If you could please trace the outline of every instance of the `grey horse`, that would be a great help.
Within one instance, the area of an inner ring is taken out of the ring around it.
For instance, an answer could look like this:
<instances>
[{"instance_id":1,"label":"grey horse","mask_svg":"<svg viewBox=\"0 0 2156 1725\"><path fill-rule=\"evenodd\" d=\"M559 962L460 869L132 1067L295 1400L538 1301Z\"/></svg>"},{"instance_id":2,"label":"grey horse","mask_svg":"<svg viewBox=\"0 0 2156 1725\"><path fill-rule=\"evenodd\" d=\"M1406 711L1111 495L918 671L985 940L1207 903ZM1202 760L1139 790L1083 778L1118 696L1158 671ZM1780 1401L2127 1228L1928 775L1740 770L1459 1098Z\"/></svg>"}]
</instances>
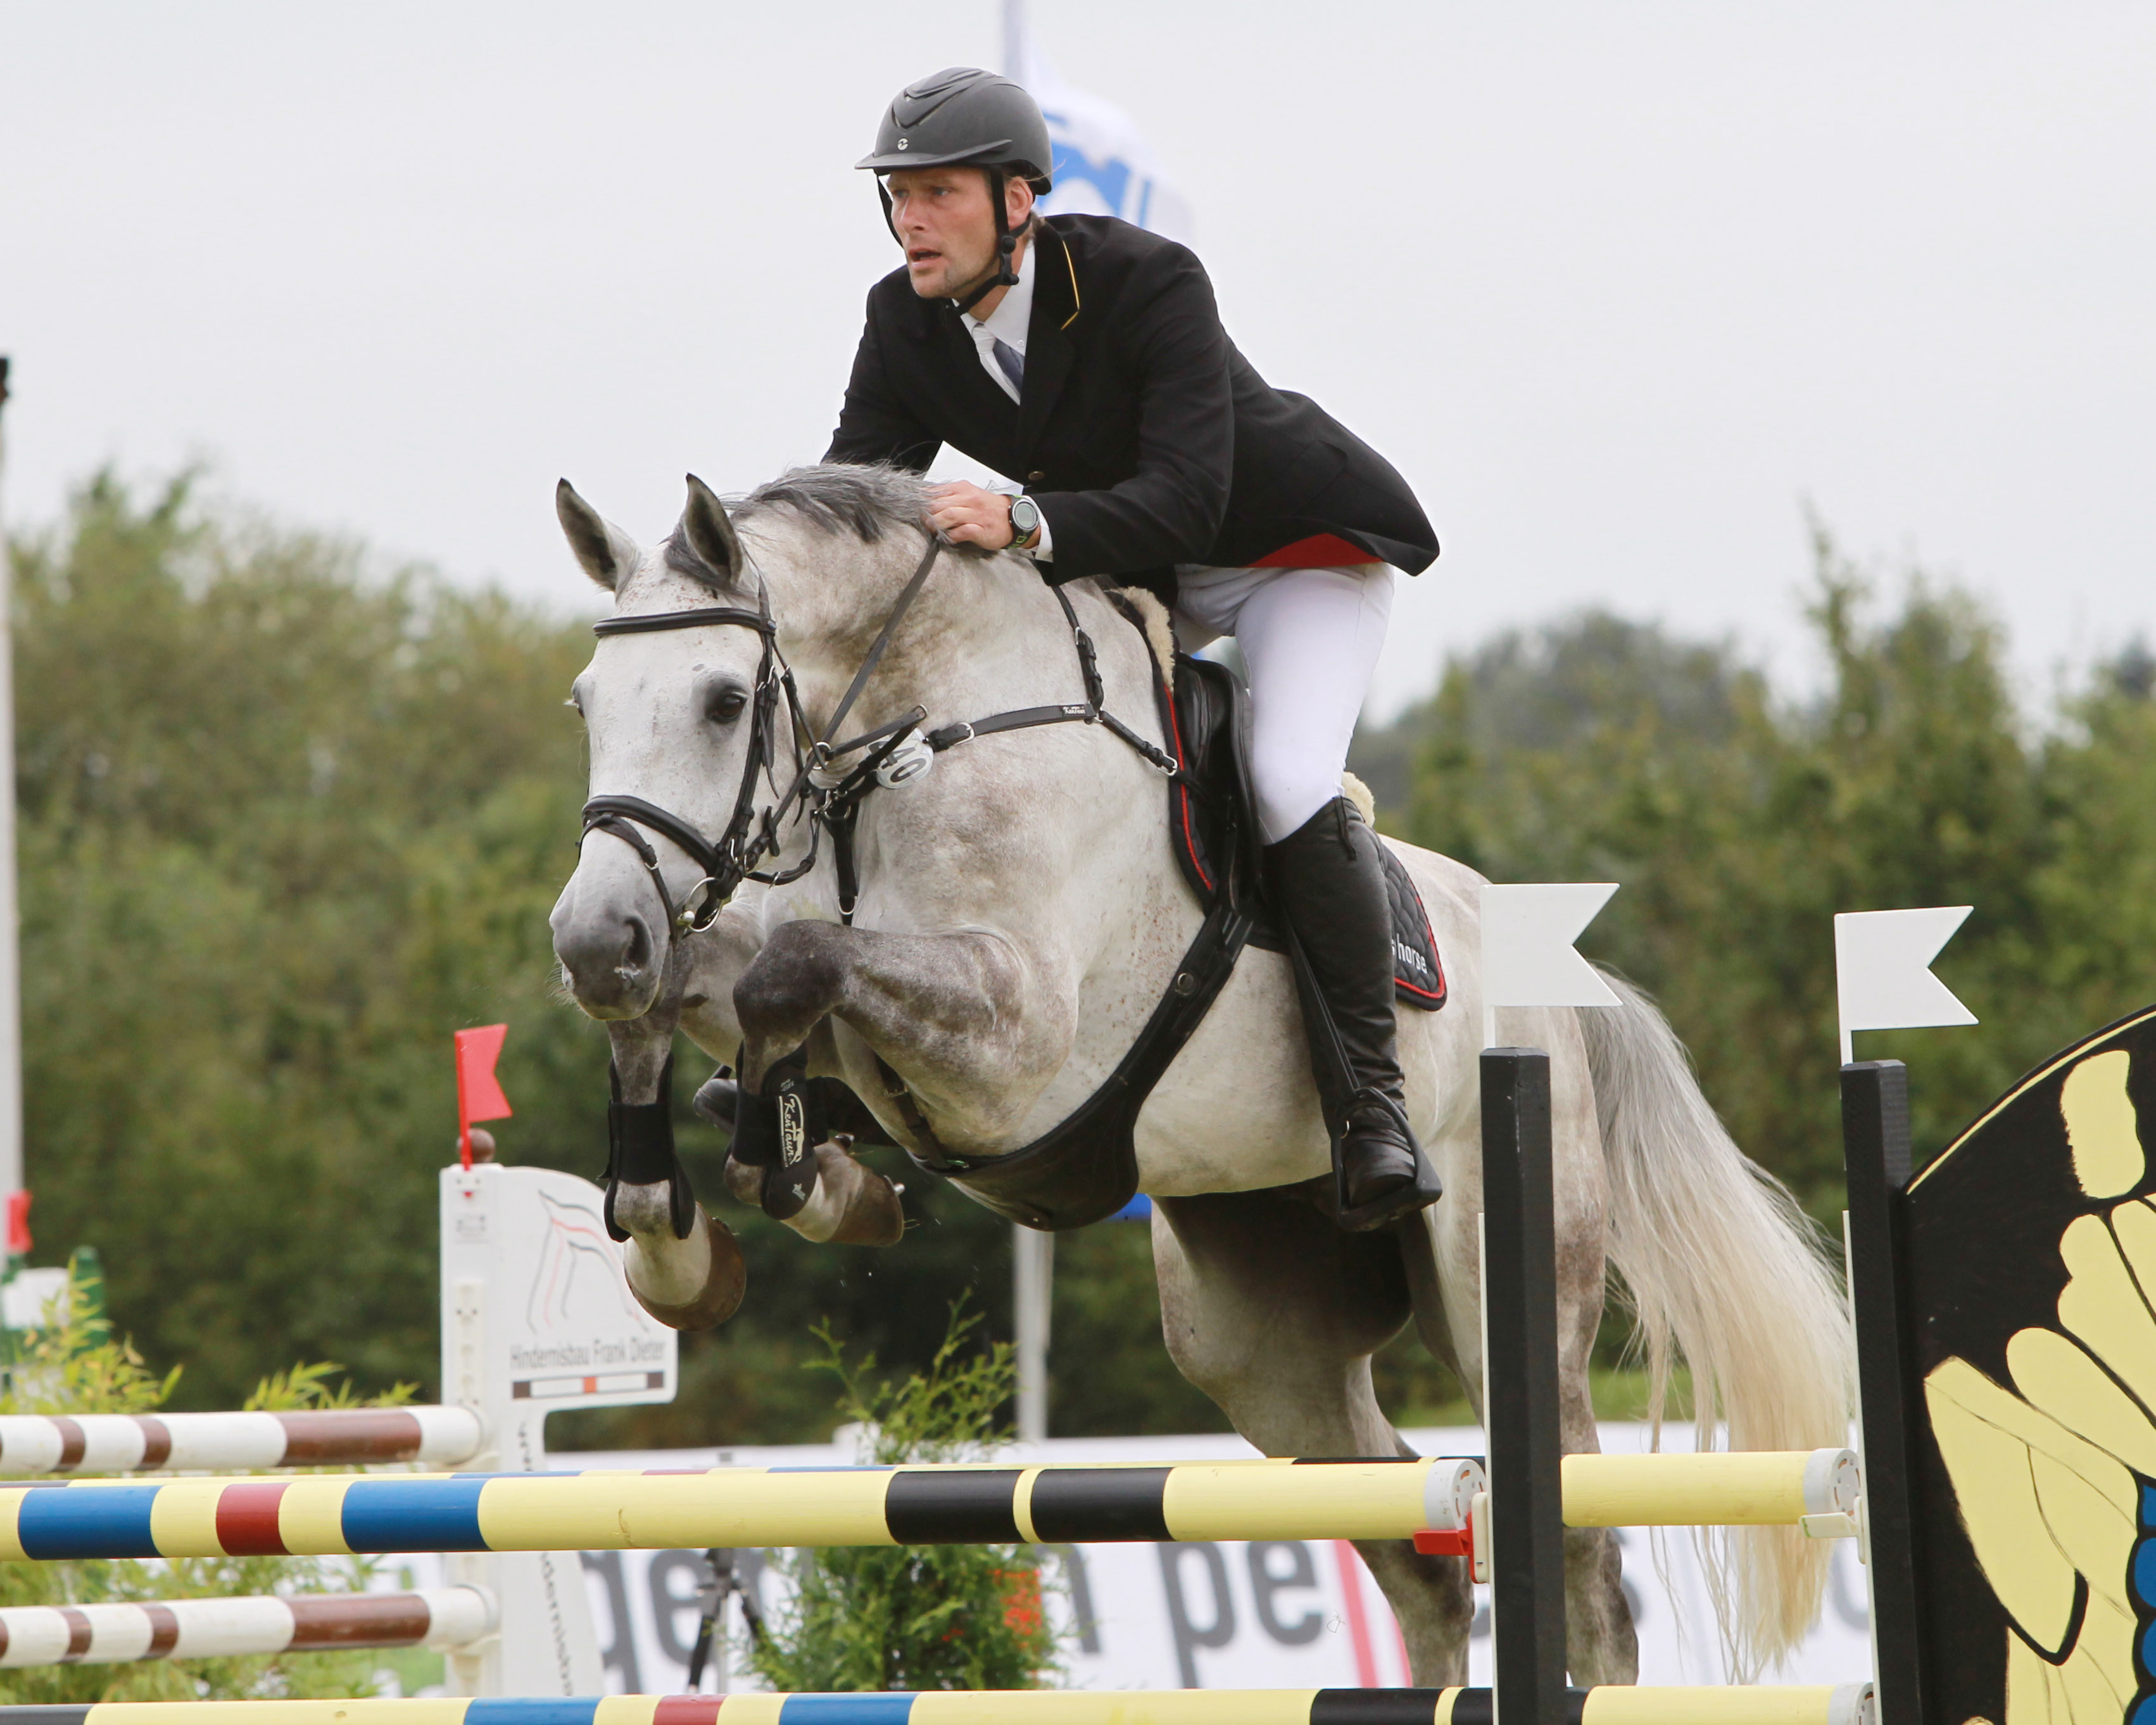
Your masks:
<instances>
[{"instance_id":1,"label":"grey horse","mask_svg":"<svg viewBox=\"0 0 2156 1725\"><path fill-rule=\"evenodd\" d=\"M1172 856L1159 772L1100 725L1063 724L979 737L939 755L932 771L860 805L858 911L845 927L829 859L788 885L743 885L706 930L680 935L667 922L704 871L662 832L645 836L657 872L614 834L591 831L552 917L557 954L578 1004L608 1025L624 1101L651 1103L677 1029L755 1087L776 1061L804 1050L809 1072L843 1077L895 1142L918 1148L883 1072L894 1073L946 1151L986 1159L1033 1141L1074 1111L1116 1066L1162 995L1203 914ZM1405 1453L1373 1393L1370 1356L1408 1323L1480 1405L1478 875L1442 856L1394 842L1430 914L1451 985L1447 1010L1404 1013L1399 1034L1414 1125L1445 1182L1440 1204L1378 1234L1347 1234L1301 1195L1330 1160L1286 960L1252 949L1150 1097L1135 1132L1169 1354L1253 1445L1270 1456ZM1548 1050L1553 1098L1563 1435L1571 1451L1599 1447L1587 1372L1613 1265L1659 1387L1676 1360L1688 1367L1701 1430L1738 1449L1800 1449L1844 1442L1849 1415L1846 1319L1830 1263L1790 1195L1740 1153L1700 1091L1680 1043L1652 1004L1620 981L1617 1009L1501 1010L1502 1039ZM812 725L830 715L927 548L923 483L896 471L829 465L793 470L727 508L696 480L673 534L645 551L562 485L558 508L575 556L624 618L723 606L767 614ZM589 731L592 793L635 796L715 836L727 829L744 777L765 638L754 629L720 624L605 635L572 694ZM952 548L937 562L846 724L864 732L921 706L930 726L1083 696L1069 623L1033 565L1020 557ZM1825 1548L1776 1528L1744 1532L1717 1548L1725 1640L1747 1671L1794 1646L1818 1610ZM685 1326L710 1322L739 1276L730 1235L702 1216L680 1237L664 1181L619 1189L631 1289L653 1312ZM1398 1616L1419 1683L1464 1681L1472 1603L1464 1561L1373 1541L1361 1549ZM1569 1670L1578 1683L1634 1681L1637 1649L1611 1533L1567 1533ZM1064 589L1098 649L1106 707L1158 744L1156 650L1092 580ZM809 1240L887 1237L889 1183L830 1143L819 1150L818 1198L792 1222ZM768 873L803 860L808 824L795 823ZM758 782L761 807L777 800L783 769Z\"/></svg>"}]
</instances>

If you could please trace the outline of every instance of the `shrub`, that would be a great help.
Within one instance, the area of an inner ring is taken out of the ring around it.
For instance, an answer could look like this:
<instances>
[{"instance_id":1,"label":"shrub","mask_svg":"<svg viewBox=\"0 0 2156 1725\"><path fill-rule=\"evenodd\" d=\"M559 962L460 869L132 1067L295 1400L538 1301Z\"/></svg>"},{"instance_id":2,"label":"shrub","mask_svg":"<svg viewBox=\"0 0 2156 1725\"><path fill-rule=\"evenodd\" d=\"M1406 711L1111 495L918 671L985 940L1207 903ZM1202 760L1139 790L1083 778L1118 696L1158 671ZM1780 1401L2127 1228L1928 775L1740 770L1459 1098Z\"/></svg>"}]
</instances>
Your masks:
<instances>
[{"instance_id":1,"label":"shrub","mask_svg":"<svg viewBox=\"0 0 2156 1725\"><path fill-rule=\"evenodd\" d=\"M1059 1635L1048 1620L1036 1556L1022 1545L944 1545L892 1548L839 1548L773 1553L773 1568L794 1587L793 1596L744 1651L747 1665L776 1691L817 1692L1034 1688L1054 1675ZM851 1364L826 1322L813 1331L824 1353L806 1368L831 1373L839 1382L839 1412L860 1427L857 1460L871 1466L985 1460L997 1440L996 1415L1015 1391L1014 1352L1007 1343L969 1351L966 1344L980 1317L964 1313L963 1298L953 1304L945 1337L925 1372L873 1384L874 1355Z\"/></svg>"}]
</instances>

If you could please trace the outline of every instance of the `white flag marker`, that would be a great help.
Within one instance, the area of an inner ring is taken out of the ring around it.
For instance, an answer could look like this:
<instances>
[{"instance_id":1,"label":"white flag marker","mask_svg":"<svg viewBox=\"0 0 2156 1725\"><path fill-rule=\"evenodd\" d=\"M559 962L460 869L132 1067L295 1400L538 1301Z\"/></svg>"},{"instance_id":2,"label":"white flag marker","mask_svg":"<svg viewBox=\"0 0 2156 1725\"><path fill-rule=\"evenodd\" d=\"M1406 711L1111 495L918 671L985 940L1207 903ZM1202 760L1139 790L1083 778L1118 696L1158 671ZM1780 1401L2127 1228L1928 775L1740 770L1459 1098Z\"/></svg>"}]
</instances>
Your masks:
<instances>
[{"instance_id":1,"label":"white flag marker","mask_svg":"<svg viewBox=\"0 0 2156 1725\"><path fill-rule=\"evenodd\" d=\"M1617 890L1616 883L1490 885L1481 891L1481 922L1484 1046L1496 1046L1495 1011L1497 1007L1614 1006L1619 999L1573 945Z\"/></svg>"},{"instance_id":2,"label":"white flag marker","mask_svg":"<svg viewBox=\"0 0 2156 1725\"><path fill-rule=\"evenodd\" d=\"M1837 914L1835 923L1840 1053L1845 1065L1853 1060L1852 1035L1856 1030L1969 1024L1979 1022L1974 1014L1929 971L1931 963L1971 912L1969 906Z\"/></svg>"}]
</instances>

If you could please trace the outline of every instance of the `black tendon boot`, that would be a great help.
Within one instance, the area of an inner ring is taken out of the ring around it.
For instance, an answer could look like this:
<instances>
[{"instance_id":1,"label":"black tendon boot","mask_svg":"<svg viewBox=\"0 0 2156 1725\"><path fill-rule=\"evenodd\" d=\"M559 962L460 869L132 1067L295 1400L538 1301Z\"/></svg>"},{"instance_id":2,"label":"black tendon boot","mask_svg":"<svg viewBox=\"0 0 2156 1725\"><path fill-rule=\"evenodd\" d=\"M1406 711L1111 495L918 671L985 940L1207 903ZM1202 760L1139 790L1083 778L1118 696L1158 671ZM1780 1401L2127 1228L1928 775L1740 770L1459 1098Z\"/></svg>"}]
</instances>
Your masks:
<instances>
[{"instance_id":1,"label":"black tendon boot","mask_svg":"<svg viewBox=\"0 0 2156 1725\"><path fill-rule=\"evenodd\" d=\"M1343 797L1324 807L1296 833L1264 850L1266 889L1291 932L1298 987L1317 1081L1332 1142L1340 1223L1355 1231L1378 1228L1425 1208L1441 1196L1442 1184L1417 1142L1405 1113L1404 1085L1397 1053L1391 911L1377 837Z\"/></svg>"},{"instance_id":2,"label":"black tendon boot","mask_svg":"<svg viewBox=\"0 0 2156 1725\"><path fill-rule=\"evenodd\" d=\"M808 1080L830 1131L843 1136L848 1147L857 1143L864 1147L891 1147L890 1135L841 1078L827 1076ZM731 1066L721 1065L695 1094L692 1105L697 1114L729 1136L733 1132L739 1106L740 1087ZM790 1070L805 1070L805 1064L781 1062Z\"/></svg>"}]
</instances>

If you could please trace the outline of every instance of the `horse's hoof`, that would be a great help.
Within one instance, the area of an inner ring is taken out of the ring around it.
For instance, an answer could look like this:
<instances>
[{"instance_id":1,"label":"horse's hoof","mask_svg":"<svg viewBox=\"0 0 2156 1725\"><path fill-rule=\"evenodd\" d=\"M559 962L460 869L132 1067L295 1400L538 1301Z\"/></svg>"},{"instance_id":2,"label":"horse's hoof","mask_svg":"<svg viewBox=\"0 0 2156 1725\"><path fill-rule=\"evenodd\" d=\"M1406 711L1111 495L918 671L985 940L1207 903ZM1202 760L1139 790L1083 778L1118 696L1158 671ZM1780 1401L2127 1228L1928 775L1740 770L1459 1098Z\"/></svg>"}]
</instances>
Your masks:
<instances>
[{"instance_id":1,"label":"horse's hoof","mask_svg":"<svg viewBox=\"0 0 2156 1725\"><path fill-rule=\"evenodd\" d=\"M862 1165L835 1144L826 1142L815 1147L818 1180L807 1204L788 1221L803 1237L819 1242L876 1246L895 1245L903 1236L906 1222L896 1186L885 1177Z\"/></svg>"},{"instance_id":2,"label":"horse's hoof","mask_svg":"<svg viewBox=\"0 0 2156 1725\"><path fill-rule=\"evenodd\" d=\"M648 1300L629 1280L629 1288L639 1306L657 1322L677 1331L699 1331L712 1328L732 1317L742 1302L746 1288L746 1262L738 1242L727 1225L699 1208L697 1214L703 1224L710 1251L710 1265L704 1287L693 1300L677 1305Z\"/></svg>"},{"instance_id":3,"label":"horse's hoof","mask_svg":"<svg viewBox=\"0 0 2156 1725\"><path fill-rule=\"evenodd\" d=\"M731 1137L737 1118L740 1090L729 1067L722 1065L696 1091L691 1101L694 1112Z\"/></svg>"}]
</instances>

